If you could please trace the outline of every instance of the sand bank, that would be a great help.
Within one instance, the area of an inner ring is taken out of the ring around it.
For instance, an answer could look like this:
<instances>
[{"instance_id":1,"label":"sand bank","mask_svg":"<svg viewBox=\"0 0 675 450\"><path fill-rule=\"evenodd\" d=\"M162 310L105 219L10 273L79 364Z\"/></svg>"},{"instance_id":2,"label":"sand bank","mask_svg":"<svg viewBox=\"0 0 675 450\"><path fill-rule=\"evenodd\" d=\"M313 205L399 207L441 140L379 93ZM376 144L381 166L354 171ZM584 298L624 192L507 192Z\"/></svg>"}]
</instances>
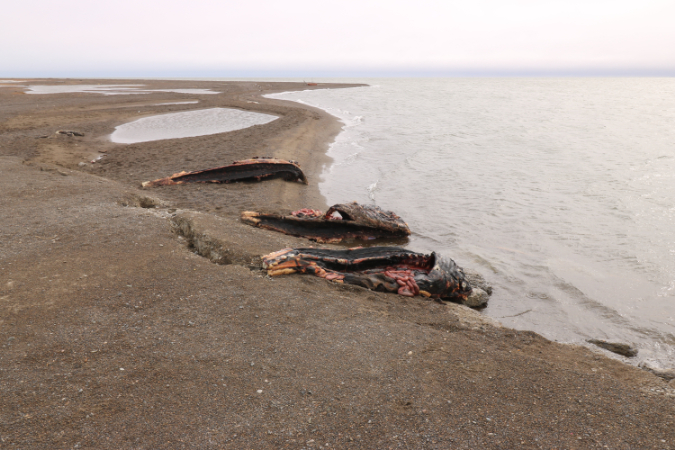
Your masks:
<instances>
[{"instance_id":1,"label":"sand bank","mask_svg":"<svg viewBox=\"0 0 675 450\"><path fill-rule=\"evenodd\" d=\"M307 241L246 226L237 220L241 209L285 211L299 207L326 208L315 183L328 159L324 151L341 127L334 118L314 108L260 97L265 93L308 88L300 83L147 82L151 89L208 89L222 93L202 96L158 91L143 97L71 93L27 96L20 86L0 90L0 208L3 220L0 243L0 431L1 448L599 448L670 448L675 443L673 389L662 379L586 349L552 343L535 334L504 329L465 307L378 293L301 276L270 279L257 269L257 255L288 246L312 245ZM231 107L279 116L273 122L222 134L120 145L106 139L117 125L146 116L209 107ZM310 181L310 186L276 180L262 183L170 186L149 190L138 189L139 183L176 172L217 166L256 155L298 159ZM84 138L54 134L63 129L84 132ZM98 163L79 165L94 155L106 155ZM199 99L200 104L157 104ZM104 80L100 83L125 84L123 80Z\"/></svg>"}]
</instances>

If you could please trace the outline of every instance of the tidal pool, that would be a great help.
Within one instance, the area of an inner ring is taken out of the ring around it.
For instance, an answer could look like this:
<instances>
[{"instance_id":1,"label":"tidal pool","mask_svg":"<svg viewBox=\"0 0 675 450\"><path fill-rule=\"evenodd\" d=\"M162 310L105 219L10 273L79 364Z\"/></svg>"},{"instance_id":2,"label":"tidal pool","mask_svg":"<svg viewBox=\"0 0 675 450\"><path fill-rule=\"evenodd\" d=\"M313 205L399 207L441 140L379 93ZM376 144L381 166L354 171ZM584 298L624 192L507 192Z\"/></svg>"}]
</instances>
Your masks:
<instances>
[{"instance_id":1,"label":"tidal pool","mask_svg":"<svg viewBox=\"0 0 675 450\"><path fill-rule=\"evenodd\" d=\"M117 95L146 94L154 92L169 92L200 95L205 94L219 94L220 92L214 91L207 89L140 89L144 84L102 85L86 85L31 85L26 88L26 94L47 94L70 93L95 93L103 95Z\"/></svg>"},{"instance_id":2,"label":"tidal pool","mask_svg":"<svg viewBox=\"0 0 675 450\"><path fill-rule=\"evenodd\" d=\"M118 126L110 137L112 142L128 144L158 140L191 137L221 133L250 127L267 123L277 119L277 116L234 109L220 108L205 109L165 114L147 117Z\"/></svg>"},{"instance_id":3,"label":"tidal pool","mask_svg":"<svg viewBox=\"0 0 675 450\"><path fill-rule=\"evenodd\" d=\"M191 104L196 104L200 102L198 100L194 100L192 101L170 102L168 103L159 103L151 105L152 106L159 106L172 105Z\"/></svg>"}]
</instances>

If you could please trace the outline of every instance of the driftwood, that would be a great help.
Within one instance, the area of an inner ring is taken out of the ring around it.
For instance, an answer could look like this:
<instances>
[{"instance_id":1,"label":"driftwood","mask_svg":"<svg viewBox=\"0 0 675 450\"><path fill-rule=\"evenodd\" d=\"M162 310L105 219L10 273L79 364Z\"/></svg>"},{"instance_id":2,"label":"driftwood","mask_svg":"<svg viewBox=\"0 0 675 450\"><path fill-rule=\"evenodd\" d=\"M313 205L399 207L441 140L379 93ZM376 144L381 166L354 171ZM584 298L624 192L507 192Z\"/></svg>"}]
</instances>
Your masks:
<instances>
[{"instance_id":1,"label":"driftwood","mask_svg":"<svg viewBox=\"0 0 675 450\"><path fill-rule=\"evenodd\" d=\"M307 179L296 161L290 161L264 157L255 158L233 162L231 165L215 168L189 172L185 171L163 178L142 183L142 187L150 187L191 183L226 183L245 180L258 181L276 178L282 178L288 181L297 181L307 184Z\"/></svg>"},{"instance_id":2,"label":"driftwood","mask_svg":"<svg viewBox=\"0 0 675 450\"><path fill-rule=\"evenodd\" d=\"M84 133L76 131L66 130L60 130L56 131L56 134L69 136L70 137L76 136L79 137L83 137L84 135Z\"/></svg>"},{"instance_id":3,"label":"driftwood","mask_svg":"<svg viewBox=\"0 0 675 450\"><path fill-rule=\"evenodd\" d=\"M404 238L411 234L409 227L399 216L390 211L385 211L376 206L363 205L354 202L347 204L335 204L325 213L316 210L306 209L295 211L290 215L268 214L246 211L241 214L242 221L251 225L284 233L290 235L304 237L321 243L336 243L348 239L355 239L368 240L382 238Z\"/></svg>"},{"instance_id":4,"label":"driftwood","mask_svg":"<svg viewBox=\"0 0 675 450\"><path fill-rule=\"evenodd\" d=\"M623 343L609 342L604 340L594 339L590 339L586 341L597 346L605 349L609 351L626 357L633 357L638 354L638 350L633 346L629 344Z\"/></svg>"}]
</instances>

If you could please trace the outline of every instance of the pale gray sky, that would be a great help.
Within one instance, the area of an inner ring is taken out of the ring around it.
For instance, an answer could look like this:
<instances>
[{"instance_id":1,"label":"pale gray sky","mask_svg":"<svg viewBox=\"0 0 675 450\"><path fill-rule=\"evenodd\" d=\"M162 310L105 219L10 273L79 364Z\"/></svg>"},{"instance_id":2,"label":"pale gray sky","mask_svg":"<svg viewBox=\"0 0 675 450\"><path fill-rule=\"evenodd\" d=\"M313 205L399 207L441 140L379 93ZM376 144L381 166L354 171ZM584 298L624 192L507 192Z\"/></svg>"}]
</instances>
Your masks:
<instances>
[{"instance_id":1,"label":"pale gray sky","mask_svg":"<svg viewBox=\"0 0 675 450\"><path fill-rule=\"evenodd\" d=\"M117 0L113 2L75 0L25 0L4 2L0 16L0 76L322 76L409 74L551 73L675 75L675 0L443 0L344 0L338 1L304 0L187 0Z\"/></svg>"}]
</instances>

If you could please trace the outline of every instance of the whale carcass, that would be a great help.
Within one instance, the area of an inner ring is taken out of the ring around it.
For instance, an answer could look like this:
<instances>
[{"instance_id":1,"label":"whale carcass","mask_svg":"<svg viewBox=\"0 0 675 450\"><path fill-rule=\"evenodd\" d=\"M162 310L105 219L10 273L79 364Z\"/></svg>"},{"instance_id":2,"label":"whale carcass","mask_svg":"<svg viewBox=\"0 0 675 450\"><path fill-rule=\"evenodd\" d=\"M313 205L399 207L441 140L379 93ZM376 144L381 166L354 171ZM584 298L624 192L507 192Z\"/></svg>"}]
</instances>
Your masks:
<instances>
[{"instance_id":1,"label":"whale carcass","mask_svg":"<svg viewBox=\"0 0 675 450\"><path fill-rule=\"evenodd\" d=\"M352 203L334 205L325 213L317 210L303 209L294 212L289 215L267 214L249 211L244 211L241 215L242 221L251 225L284 233L290 235L304 237L322 243L336 243L345 240L355 239L368 240L382 238L405 238L411 234L409 227L399 216L394 213L372 205L361 205L353 201Z\"/></svg>"},{"instance_id":2,"label":"whale carcass","mask_svg":"<svg viewBox=\"0 0 675 450\"><path fill-rule=\"evenodd\" d=\"M267 270L268 275L273 276L296 273L311 274L334 282L352 284L378 291L392 292L411 297L419 295L436 299L458 302L474 307L483 306L487 303L489 293L478 287L473 287L463 272L452 259L439 257L434 251L430 254L419 253L396 247L370 247L339 250L308 248L288 248L263 256L263 268Z\"/></svg>"},{"instance_id":3,"label":"whale carcass","mask_svg":"<svg viewBox=\"0 0 675 450\"><path fill-rule=\"evenodd\" d=\"M189 172L183 171L164 178L142 183L142 187L150 187L191 183L225 183L248 180L255 181L276 178L282 178L287 181L296 181L307 184L307 179L296 161L262 157L255 157L247 160L236 161L227 166Z\"/></svg>"}]
</instances>

